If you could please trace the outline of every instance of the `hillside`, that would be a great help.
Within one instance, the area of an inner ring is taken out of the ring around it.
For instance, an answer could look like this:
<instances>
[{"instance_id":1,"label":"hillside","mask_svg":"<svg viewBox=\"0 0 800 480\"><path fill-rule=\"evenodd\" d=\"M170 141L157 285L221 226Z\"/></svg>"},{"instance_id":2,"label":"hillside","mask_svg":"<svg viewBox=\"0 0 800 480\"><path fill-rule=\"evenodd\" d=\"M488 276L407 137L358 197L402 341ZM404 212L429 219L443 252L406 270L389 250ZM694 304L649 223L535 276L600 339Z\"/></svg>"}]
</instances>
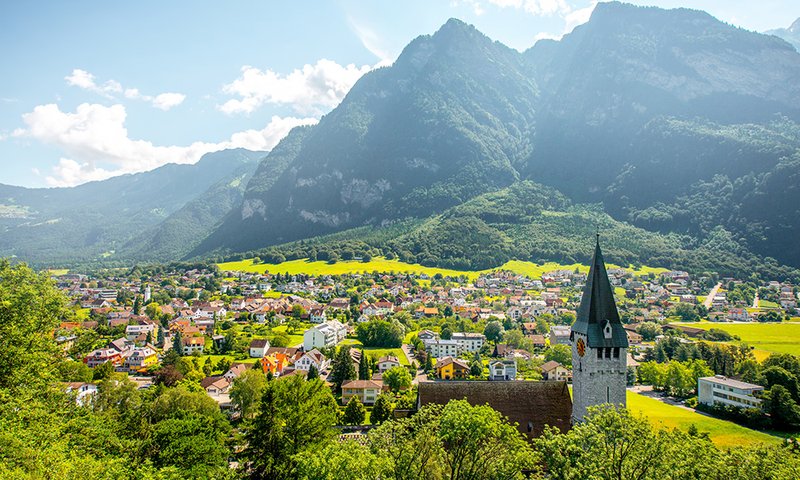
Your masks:
<instances>
[{"instance_id":1,"label":"hillside","mask_svg":"<svg viewBox=\"0 0 800 480\"><path fill-rule=\"evenodd\" d=\"M687 250L724 243L728 251L746 252L748 266L767 256L794 267L800 265L800 246L790 243L800 222L796 184L800 112L800 55L785 40L728 26L702 11L637 7L618 3L601 3L587 22L559 41L541 41L523 54L509 49L454 19L433 35L412 40L394 64L363 76L340 105L315 126L289 135L270 156L289 164L277 177L251 179L243 202L193 254L240 252L362 227L368 229L410 218L425 221L420 231L397 240L396 248L424 262L443 262L441 266L495 266L510 257L567 260L585 255L565 237L531 247L527 237L540 238L538 219L517 216L500 228L457 207L476 197L528 179L562 192L564 202L576 202L547 225L579 236L591 230L596 219L628 229L635 225L651 249L619 249L621 259L642 261L660 255L671 265L721 265L725 270L739 261L699 260L722 256L710 251L699 256L673 255L674 249ZM479 246L486 247L479 262L468 255Z\"/></svg>"},{"instance_id":2,"label":"hillside","mask_svg":"<svg viewBox=\"0 0 800 480\"><path fill-rule=\"evenodd\" d=\"M185 240L162 235L171 223L182 216L181 210L191 202L203 202L218 183L244 182L265 153L237 149L206 154L194 165L169 164L148 172L121 176L68 188L32 189L0 185L0 219L0 256L14 256L38 265L60 265L95 262L102 258L108 260L123 259L115 253L133 238L137 238L149 258L167 257L159 252L184 253L189 249L181 245ZM218 210L208 215L182 222L177 229L190 228L190 232L205 236L222 215ZM232 199L230 204L241 202L240 196ZM156 227L166 221L162 229ZM147 238L148 229L153 237Z\"/></svg>"},{"instance_id":3,"label":"hillside","mask_svg":"<svg viewBox=\"0 0 800 480\"><path fill-rule=\"evenodd\" d=\"M772 30L765 32L765 34L774 35L779 37L785 40L793 45L796 49L800 49L800 18L797 18L789 28L784 28Z\"/></svg>"}]
</instances>

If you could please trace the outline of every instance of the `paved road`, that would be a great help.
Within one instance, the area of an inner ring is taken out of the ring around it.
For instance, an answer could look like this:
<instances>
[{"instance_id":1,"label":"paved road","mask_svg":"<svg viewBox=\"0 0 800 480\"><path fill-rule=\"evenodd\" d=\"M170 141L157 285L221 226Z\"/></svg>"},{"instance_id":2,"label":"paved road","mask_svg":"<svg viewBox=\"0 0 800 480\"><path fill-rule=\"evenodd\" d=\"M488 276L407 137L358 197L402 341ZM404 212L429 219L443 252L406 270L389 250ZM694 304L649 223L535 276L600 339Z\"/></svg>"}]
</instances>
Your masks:
<instances>
[{"instance_id":1,"label":"paved road","mask_svg":"<svg viewBox=\"0 0 800 480\"><path fill-rule=\"evenodd\" d=\"M753 303L752 308L759 308L759 304L760 298L759 300L758 292L756 292Z\"/></svg>"},{"instance_id":2,"label":"paved road","mask_svg":"<svg viewBox=\"0 0 800 480\"><path fill-rule=\"evenodd\" d=\"M719 283L714 286L706 298L704 302L704 306L708 309L710 309L712 305L713 300L717 293L720 288L721 288L722 284L720 281Z\"/></svg>"}]
</instances>

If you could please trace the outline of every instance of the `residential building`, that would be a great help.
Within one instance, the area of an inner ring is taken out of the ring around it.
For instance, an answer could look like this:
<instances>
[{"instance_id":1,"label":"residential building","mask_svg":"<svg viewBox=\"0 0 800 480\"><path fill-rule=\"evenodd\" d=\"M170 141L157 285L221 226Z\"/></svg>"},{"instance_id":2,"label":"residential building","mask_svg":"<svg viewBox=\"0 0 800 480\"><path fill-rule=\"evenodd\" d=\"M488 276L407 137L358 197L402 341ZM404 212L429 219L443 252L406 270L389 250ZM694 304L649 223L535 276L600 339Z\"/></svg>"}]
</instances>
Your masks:
<instances>
[{"instance_id":1,"label":"residential building","mask_svg":"<svg viewBox=\"0 0 800 480\"><path fill-rule=\"evenodd\" d=\"M549 337L551 346L559 344L564 345L571 345L570 335L571 331L571 327L562 325L554 325L550 327L550 332Z\"/></svg>"},{"instance_id":2,"label":"residential building","mask_svg":"<svg viewBox=\"0 0 800 480\"><path fill-rule=\"evenodd\" d=\"M473 353L479 351L483 346L485 342L485 336L479 333L465 332L460 332L456 333L453 333L451 339L457 342L461 349Z\"/></svg>"},{"instance_id":3,"label":"residential building","mask_svg":"<svg viewBox=\"0 0 800 480\"><path fill-rule=\"evenodd\" d=\"M461 349L461 347L456 340L433 339L431 340L427 340L423 342L428 353L435 358L442 358L448 356L457 356Z\"/></svg>"},{"instance_id":4,"label":"residential building","mask_svg":"<svg viewBox=\"0 0 800 480\"><path fill-rule=\"evenodd\" d=\"M158 363L158 356L156 351L148 345L143 347L136 347L131 350L129 355L125 358L124 365L126 371L131 372L143 372L149 367Z\"/></svg>"},{"instance_id":5,"label":"residential building","mask_svg":"<svg viewBox=\"0 0 800 480\"><path fill-rule=\"evenodd\" d=\"M763 386L744 382L728 378L721 375L717 375L712 377L703 377L698 379L698 402L707 405L716 405L731 406L743 408L756 408L760 406L761 402L760 395L764 388Z\"/></svg>"},{"instance_id":6,"label":"residential building","mask_svg":"<svg viewBox=\"0 0 800 480\"><path fill-rule=\"evenodd\" d=\"M489 363L489 380L516 380L517 369L515 360L494 360Z\"/></svg>"},{"instance_id":7,"label":"residential building","mask_svg":"<svg viewBox=\"0 0 800 480\"><path fill-rule=\"evenodd\" d=\"M308 352L314 349L335 346L341 342L347 336L347 328L341 323L335 320L332 320L313 327L305 331L303 345L305 351Z\"/></svg>"},{"instance_id":8,"label":"residential building","mask_svg":"<svg viewBox=\"0 0 800 480\"><path fill-rule=\"evenodd\" d=\"M201 336L189 336L187 337L183 337L182 340L183 345L184 355L190 355L194 352L197 351L201 353L204 351L205 343L205 337Z\"/></svg>"},{"instance_id":9,"label":"residential building","mask_svg":"<svg viewBox=\"0 0 800 480\"><path fill-rule=\"evenodd\" d=\"M131 325L126 325L126 338L131 341L135 341L136 338L143 334L146 335L149 333L154 341L157 336L157 325L154 323L143 323L145 324Z\"/></svg>"},{"instance_id":10,"label":"residential building","mask_svg":"<svg viewBox=\"0 0 800 480\"><path fill-rule=\"evenodd\" d=\"M438 360L435 365L436 376L440 379L446 380L466 378L469 374L469 365L464 361L450 356L446 356Z\"/></svg>"},{"instance_id":11,"label":"residential building","mask_svg":"<svg viewBox=\"0 0 800 480\"><path fill-rule=\"evenodd\" d=\"M381 381L367 380L351 380L343 383L341 399L342 404L346 405L352 397L357 397L362 404L367 405L373 405L383 389L383 384Z\"/></svg>"},{"instance_id":12,"label":"residential building","mask_svg":"<svg viewBox=\"0 0 800 480\"><path fill-rule=\"evenodd\" d=\"M84 362L91 368L98 366L107 362L111 362L116 366L123 364L123 359L120 353L114 349L96 349L84 358Z\"/></svg>"},{"instance_id":13,"label":"residential building","mask_svg":"<svg viewBox=\"0 0 800 480\"><path fill-rule=\"evenodd\" d=\"M73 393L75 396L75 401L78 405L83 406L90 402L94 395L97 393L98 389L97 385L92 383L78 382L71 382L67 383L66 390L65 388L66 393Z\"/></svg>"},{"instance_id":14,"label":"residential building","mask_svg":"<svg viewBox=\"0 0 800 480\"><path fill-rule=\"evenodd\" d=\"M572 372L566 367L555 361L548 361L541 366L542 376L543 380L556 381L570 381L572 378Z\"/></svg>"},{"instance_id":15,"label":"residential building","mask_svg":"<svg viewBox=\"0 0 800 480\"><path fill-rule=\"evenodd\" d=\"M317 368L318 372L324 372L329 366L330 362L320 351L315 348L303 354L303 355L295 364L295 370L308 371L313 364Z\"/></svg>"},{"instance_id":16,"label":"residential building","mask_svg":"<svg viewBox=\"0 0 800 480\"><path fill-rule=\"evenodd\" d=\"M245 364L239 363L235 363L229 368L227 372L223 375L229 382L233 382L234 379L239 377L243 373L247 370L248 366Z\"/></svg>"},{"instance_id":17,"label":"residential building","mask_svg":"<svg viewBox=\"0 0 800 480\"><path fill-rule=\"evenodd\" d=\"M227 394L233 382L224 376L212 376L202 379L200 383L202 388L210 395Z\"/></svg>"},{"instance_id":18,"label":"residential building","mask_svg":"<svg viewBox=\"0 0 800 480\"><path fill-rule=\"evenodd\" d=\"M377 364L379 373L382 373L390 369L401 365L397 357L389 355L391 356L386 356L379 358Z\"/></svg>"},{"instance_id":19,"label":"residential building","mask_svg":"<svg viewBox=\"0 0 800 480\"><path fill-rule=\"evenodd\" d=\"M251 341L249 348L249 356L252 358L263 358L266 354L270 346L268 339L255 339Z\"/></svg>"}]
</instances>

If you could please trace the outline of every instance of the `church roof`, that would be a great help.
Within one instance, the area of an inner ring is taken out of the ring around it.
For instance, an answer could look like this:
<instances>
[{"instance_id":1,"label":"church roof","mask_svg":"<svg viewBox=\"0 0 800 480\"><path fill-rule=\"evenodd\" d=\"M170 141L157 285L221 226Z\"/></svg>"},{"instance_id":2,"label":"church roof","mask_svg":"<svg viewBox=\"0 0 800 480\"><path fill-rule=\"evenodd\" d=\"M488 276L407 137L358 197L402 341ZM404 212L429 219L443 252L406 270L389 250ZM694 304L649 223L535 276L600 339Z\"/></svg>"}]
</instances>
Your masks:
<instances>
[{"instance_id":1,"label":"church roof","mask_svg":"<svg viewBox=\"0 0 800 480\"><path fill-rule=\"evenodd\" d=\"M445 405L451 400L466 400L472 405L488 405L508 418L511 423L516 423L518 430L530 439L541 435L546 425L557 427L561 432L569 431L572 412L572 402L566 383L555 381L496 381L492 382L480 381L437 381L433 382L418 382L418 407L433 404Z\"/></svg>"},{"instance_id":2,"label":"church roof","mask_svg":"<svg viewBox=\"0 0 800 480\"><path fill-rule=\"evenodd\" d=\"M587 335L587 345L592 348L611 347L618 347L625 348L629 346L627 336L622 326L614 298L613 289L609 281L599 243L599 233L594 255L580 305L577 313L576 320L572 327L572 331ZM607 324L611 330L611 335L607 337L604 330Z\"/></svg>"}]
</instances>

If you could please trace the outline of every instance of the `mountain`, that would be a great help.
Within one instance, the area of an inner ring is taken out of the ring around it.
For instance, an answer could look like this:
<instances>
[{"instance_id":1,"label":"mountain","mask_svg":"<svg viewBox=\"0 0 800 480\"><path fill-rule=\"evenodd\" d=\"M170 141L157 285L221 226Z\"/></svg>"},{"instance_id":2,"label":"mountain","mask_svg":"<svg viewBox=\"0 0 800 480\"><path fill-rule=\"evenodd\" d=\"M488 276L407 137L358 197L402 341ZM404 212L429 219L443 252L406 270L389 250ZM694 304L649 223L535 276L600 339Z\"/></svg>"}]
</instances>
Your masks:
<instances>
[{"instance_id":1,"label":"mountain","mask_svg":"<svg viewBox=\"0 0 800 480\"><path fill-rule=\"evenodd\" d=\"M800 127L800 53L778 37L751 32L722 23L704 12L686 9L667 10L616 3L599 3L589 21L559 41L541 40L523 54L492 41L465 23L451 19L437 33L412 40L392 66L373 71L360 79L340 105L315 126L293 131L263 162L283 166L271 175L252 177L242 202L192 255L250 250L337 232L364 231L414 218L424 222L420 239L404 238L406 248L436 237L439 250L450 248L456 253L431 255L431 259L459 258L457 254L482 244L486 265L517 254L531 259L574 256L562 236L557 244L533 243L520 250L515 244L525 239L474 219L456 222L461 231L448 228L448 215L476 197L528 180L554 189L575 205L596 204L611 220L652 232L665 243L675 234L683 240L669 248L656 248L671 265L667 253L725 244L719 255L745 251L748 261L769 256L789 265L800 266L800 245L790 241L800 233L800 191L797 186ZM724 265L725 259L710 259L706 253L678 255L692 264ZM650 258L658 253L638 249L623 258ZM530 230L529 218L518 218L513 232ZM466 263L475 266L473 251Z\"/></svg>"},{"instance_id":2,"label":"mountain","mask_svg":"<svg viewBox=\"0 0 800 480\"><path fill-rule=\"evenodd\" d=\"M215 242L207 242L200 250L222 247L241 250L308 237L368 223L375 224L407 216L426 216L464 201L475 195L503 187L517 180L516 166L531 152L528 130L533 127L534 102L537 94L536 83L526 74L523 59L517 52L487 38L474 28L456 20L450 20L435 35L419 37L406 47L394 65L374 71L361 78L338 107L315 126L293 132L268 156L288 160L290 164L269 187L257 175L248 186L243 204L219 230L238 234L214 237Z\"/></svg>"},{"instance_id":3,"label":"mountain","mask_svg":"<svg viewBox=\"0 0 800 480\"><path fill-rule=\"evenodd\" d=\"M788 28L784 29L785 28L772 30L765 32L765 34L774 35L779 37L792 44L796 49L800 50L800 17Z\"/></svg>"},{"instance_id":4,"label":"mountain","mask_svg":"<svg viewBox=\"0 0 800 480\"><path fill-rule=\"evenodd\" d=\"M228 211L220 212L218 207L212 205L228 194L229 205L240 203L242 186L265 153L236 149L205 154L195 165L168 164L148 172L121 176L68 188L42 188L34 189L0 185L0 256L15 256L38 265L60 265L92 262L102 258L108 260L150 257L167 258L162 252L185 254L193 245L186 233L203 238ZM150 251L125 245L134 238ZM141 257L134 254L138 251L147 254ZM225 184L232 186L226 195ZM180 235L169 234L183 229ZM203 203L210 207L204 211Z\"/></svg>"}]
</instances>

